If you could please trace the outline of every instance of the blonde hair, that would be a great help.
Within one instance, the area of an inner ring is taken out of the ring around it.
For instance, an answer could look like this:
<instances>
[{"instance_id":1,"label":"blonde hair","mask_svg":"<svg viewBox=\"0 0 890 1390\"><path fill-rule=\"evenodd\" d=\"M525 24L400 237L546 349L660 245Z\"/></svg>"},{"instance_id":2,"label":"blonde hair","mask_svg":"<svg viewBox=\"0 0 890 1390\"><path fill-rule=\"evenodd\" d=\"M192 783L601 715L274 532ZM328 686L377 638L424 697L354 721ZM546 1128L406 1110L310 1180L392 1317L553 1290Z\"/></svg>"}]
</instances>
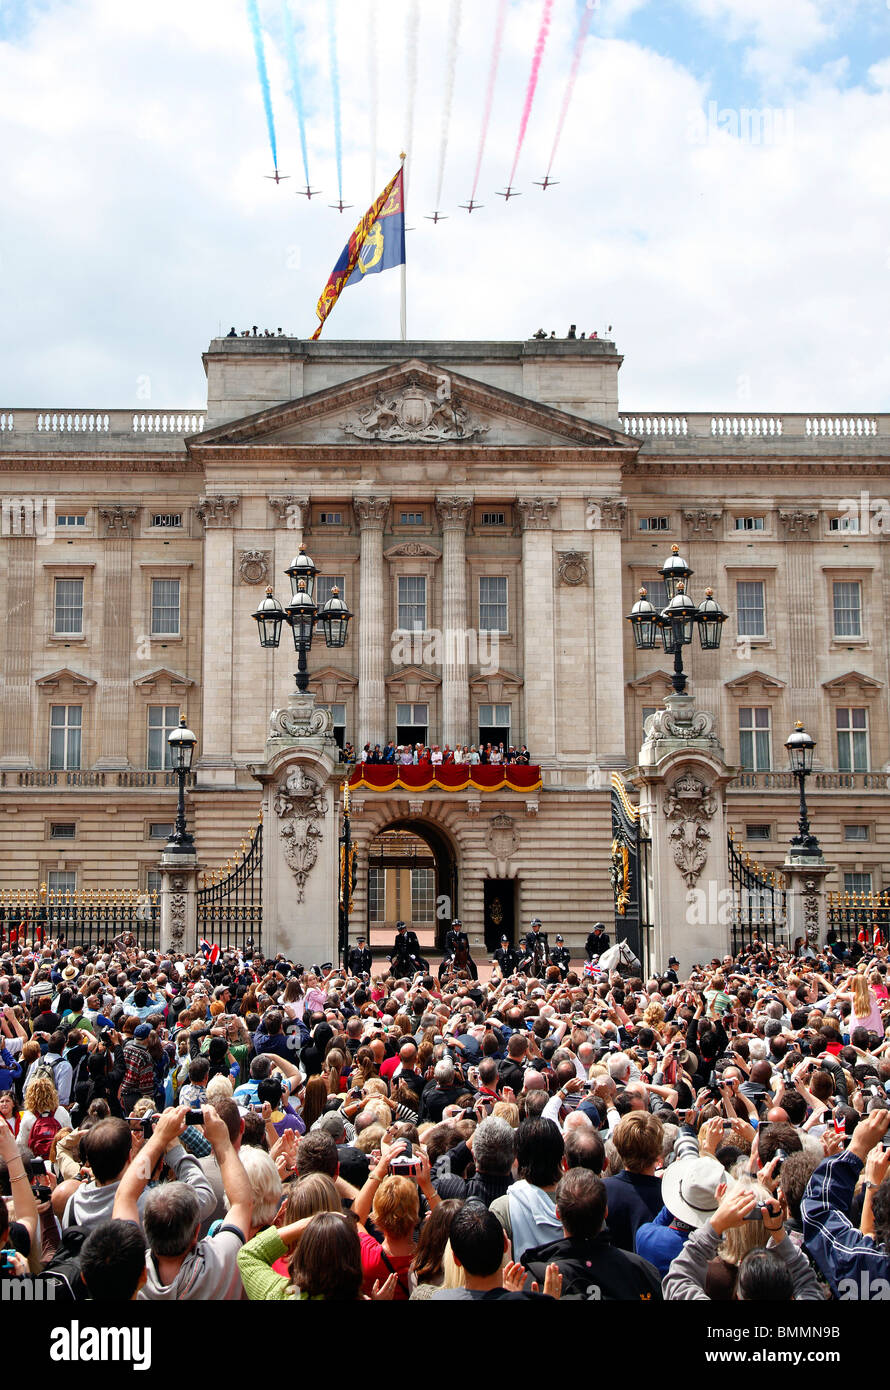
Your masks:
<instances>
[{"instance_id":1,"label":"blonde hair","mask_svg":"<svg viewBox=\"0 0 890 1390\"><path fill-rule=\"evenodd\" d=\"M57 1090L52 1080L48 1076L37 1075L27 1084L24 1097L25 1105L25 1110L37 1115L46 1114L54 1114L59 1105L59 1099Z\"/></svg>"},{"instance_id":2,"label":"blonde hair","mask_svg":"<svg viewBox=\"0 0 890 1390\"><path fill-rule=\"evenodd\" d=\"M219 1100L232 1099L233 1087L230 1078L222 1074L210 1078L206 1088L207 1102L215 1106Z\"/></svg>"},{"instance_id":3,"label":"blonde hair","mask_svg":"<svg viewBox=\"0 0 890 1390\"><path fill-rule=\"evenodd\" d=\"M513 1129L518 1129L520 1121L518 1105L511 1102L497 1101L492 1108L492 1115L505 1120ZM457 1287L455 1284L448 1287Z\"/></svg>"},{"instance_id":4,"label":"blonde hair","mask_svg":"<svg viewBox=\"0 0 890 1390\"><path fill-rule=\"evenodd\" d=\"M765 1229L762 1219L753 1220L747 1220L725 1232L717 1253L724 1261L737 1267L750 1250L766 1247L771 1233ZM742 1189L755 1193L759 1207L773 1200L769 1191L745 1172L748 1159L739 1159L733 1170L736 1181L727 1185L732 1192Z\"/></svg>"},{"instance_id":5,"label":"blonde hair","mask_svg":"<svg viewBox=\"0 0 890 1390\"><path fill-rule=\"evenodd\" d=\"M340 1213L342 1209L341 1199L333 1180L326 1174L313 1172L292 1185L288 1193L285 1219L286 1225L322 1212Z\"/></svg>"},{"instance_id":6,"label":"blonde hair","mask_svg":"<svg viewBox=\"0 0 890 1390\"><path fill-rule=\"evenodd\" d=\"M854 978L852 983L853 1005L853 1012L859 1017L865 1017L870 1011L873 997L865 972L861 970Z\"/></svg>"},{"instance_id":7,"label":"blonde hair","mask_svg":"<svg viewBox=\"0 0 890 1390\"><path fill-rule=\"evenodd\" d=\"M442 1287L448 1289L465 1288L465 1272L462 1266L458 1265L455 1261L449 1239L444 1248L442 1264L443 1268L443 1276Z\"/></svg>"}]
</instances>

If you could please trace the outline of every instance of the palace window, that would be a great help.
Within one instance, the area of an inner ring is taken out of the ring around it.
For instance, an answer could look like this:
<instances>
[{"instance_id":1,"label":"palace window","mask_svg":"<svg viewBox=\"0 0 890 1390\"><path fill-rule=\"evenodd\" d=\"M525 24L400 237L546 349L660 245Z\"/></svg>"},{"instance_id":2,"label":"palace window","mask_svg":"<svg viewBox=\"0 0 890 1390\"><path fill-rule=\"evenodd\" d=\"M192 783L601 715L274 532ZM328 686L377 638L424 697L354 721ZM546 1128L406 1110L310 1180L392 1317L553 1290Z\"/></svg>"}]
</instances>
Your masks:
<instances>
[{"instance_id":1,"label":"palace window","mask_svg":"<svg viewBox=\"0 0 890 1390\"><path fill-rule=\"evenodd\" d=\"M838 638L862 636L861 607L861 584L857 582L838 581L833 583L833 614L834 636Z\"/></svg>"},{"instance_id":2,"label":"palace window","mask_svg":"<svg viewBox=\"0 0 890 1390\"><path fill-rule=\"evenodd\" d=\"M435 872L432 868L411 868L411 918L414 923L426 923L435 921Z\"/></svg>"},{"instance_id":3,"label":"palace window","mask_svg":"<svg viewBox=\"0 0 890 1390\"><path fill-rule=\"evenodd\" d=\"M771 768L770 747L770 711L768 707L741 707L739 711L739 736L740 766L747 771L765 771Z\"/></svg>"},{"instance_id":4,"label":"palace window","mask_svg":"<svg viewBox=\"0 0 890 1390\"><path fill-rule=\"evenodd\" d=\"M737 583L737 632L739 636L766 637L765 615L764 581L744 581Z\"/></svg>"},{"instance_id":5,"label":"palace window","mask_svg":"<svg viewBox=\"0 0 890 1390\"><path fill-rule=\"evenodd\" d=\"M427 704L397 704L396 709L397 730L396 735L396 744L409 745L419 744L427 745L429 725L428 714L429 708Z\"/></svg>"},{"instance_id":6,"label":"palace window","mask_svg":"<svg viewBox=\"0 0 890 1390\"><path fill-rule=\"evenodd\" d=\"M479 580L479 630L504 632L508 632L508 611L507 580L506 576L481 576Z\"/></svg>"},{"instance_id":7,"label":"palace window","mask_svg":"<svg viewBox=\"0 0 890 1390\"><path fill-rule=\"evenodd\" d=\"M83 578L60 578L55 580L54 611L54 634L62 636L83 636L83 614L84 582Z\"/></svg>"},{"instance_id":8,"label":"palace window","mask_svg":"<svg viewBox=\"0 0 890 1390\"><path fill-rule=\"evenodd\" d=\"M838 770L842 772L867 772L869 765L867 709L862 708L838 707L836 711L836 725Z\"/></svg>"},{"instance_id":9,"label":"palace window","mask_svg":"<svg viewBox=\"0 0 890 1390\"><path fill-rule=\"evenodd\" d=\"M427 622L427 596L425 576L403 575L398 577L398 588L397 595L398 617L397 626L400 631L425 631Z\"/></svg>"},{"instance_id":10,"label":"palace window","mask_svg":"<svg viewBox=\"0 0 890 1390\"><path fill-rule=\"evenodd\" d=\"M51 706L49 769L72 770L80 769L82 752L82 706Z\"/></svg>"},{"instance_id":11,"label":"palace window","mask_svg":"<svg viewBox=\"0 0 890 1390\"><path fill-rule=\"evenodd\" d=\"M503 742L506 750L510 745L511 715L511 706L507 704L480 704L479 709L479 741L480 745L491 743L496 746Z\"/></svg>"},{"instance_id":12,"label":"palace window","mask_svg":"<svg viewBox=\"0 0 890 1390\"><path fill-rule=\"evenodd\" d=\"M172 769L171 751L168 741L169 734L179 726L180 714L180 705L148 706L148 726L147 769Z\"/></svg>"},{"instance_id":13,"label":"palace window","mask_svg":"<svg viewBox=\"0 0 890 1390\"><path fill-rule=\"evenodd\" d=\"M151 636L180 636L180 579L153 578L152 583L151 616Z\"/></svg>"}]
</instances>

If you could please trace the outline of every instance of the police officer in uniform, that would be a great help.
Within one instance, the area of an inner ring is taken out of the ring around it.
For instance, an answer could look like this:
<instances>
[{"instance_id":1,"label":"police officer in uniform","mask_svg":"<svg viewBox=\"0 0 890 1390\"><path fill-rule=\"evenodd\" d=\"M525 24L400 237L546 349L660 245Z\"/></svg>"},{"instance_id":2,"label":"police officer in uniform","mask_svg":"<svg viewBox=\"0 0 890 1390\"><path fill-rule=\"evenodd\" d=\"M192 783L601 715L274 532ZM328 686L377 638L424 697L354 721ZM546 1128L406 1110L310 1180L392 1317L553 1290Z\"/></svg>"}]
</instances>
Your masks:
<instances>
[{"instance_id":1,"label":"police officer in uniform","mask_svg":"<svg viewBox=\"0 0 890 1390\"><path fill-rule=\"evenodd\" d=\"M559 967L564 980L569 972L570 958L570 950L565 946L563 936L557 933L555 940L556 943L551 956L551 963Z\"/></svg>"},{"instance_id":2,"label":"police officer in uniform","mask_svg":"<svg viewBox=\"0 0 890 1390\"><path fill-rule=\"evenodd\" d=\"M478 979L478 970L471 956L468 936L463 931L460 919L453 919L444 941L444 957L438 973L440 980L449 972L453 963L454 971L467 970L474 980Z\"/></svg>"},{"instance_id":3,"label":"police officer in uniform","mask_svg":"<svg viewBox=\"0 0 890 1390\"><path fill-rule=\"evenodd\" d=\"M540 967L542 974L544 968L549 962L549 947L547 935L541 929L542 924L540 919L536 917L531 920L530 929L526 934L523 943L523 956L518 967L523 972ZM543 947L543 955L540 964L536 967L535 962L536 952L540 952L541 947Z\"/></svg>"},{"instance_id":4,"label":"police officer in uniform","mask_svg":"<svg viewBox=\"0 0 890 1390\"><path fill-rule=\"evenodd\" d=\"M397 975L407 975L415 973L420 968L428 972L428 963L420 954L419 942L416 933L408 930L405 921L398 921L397 926L397 934L395 938L393 953L390 958L391 963Z\"/></svg>"},{"instance_id":5,"label":"police officer in uniform","mask_svg":"<svg viewBox=\"0 0 890 1390\"><path fill-rule=\"evenodd\" d=\"M500 946L494 953L494 961L497 965L504 979L515 973L518 965L519 955L510 945L509 938L506 934L502 934L500 941Z\"/></svg>"},{"instance_id":6,"label":"police officer in uniform","mask_svg":"<svg viewBox=\"0 0 890 1390\"><path fill-rule=\"evenodd\" d=\"M366 942L366 938L362 935L357 938L356 945L348 952L347 964L349 972L354 975L370 974L372 965L372 953Z\"/></svg>"},{"instance_id":7,"label":"police officer in uniform","mask_svg":"<svg viewBox=\"0 0 890 1390\"><path fill-rule=\"evenodd\" d=\"M679 979L677 969L680 963L676 956L671 956L668 961L668 967L665 973L665 978L675 984L679 984Z\"/></svg>"},{"instance_id":8,"label":"police officer in uniform","mask_svg":"<svg viewBox=\"0 0 890 1390\"><path fill-rule=\"evenodd\" d=\"M586 957L589 961L594 956L599 956L609 948L610 940L603 922L597 922L587 937L585 948Z\"/></svg>"}]
</instances>

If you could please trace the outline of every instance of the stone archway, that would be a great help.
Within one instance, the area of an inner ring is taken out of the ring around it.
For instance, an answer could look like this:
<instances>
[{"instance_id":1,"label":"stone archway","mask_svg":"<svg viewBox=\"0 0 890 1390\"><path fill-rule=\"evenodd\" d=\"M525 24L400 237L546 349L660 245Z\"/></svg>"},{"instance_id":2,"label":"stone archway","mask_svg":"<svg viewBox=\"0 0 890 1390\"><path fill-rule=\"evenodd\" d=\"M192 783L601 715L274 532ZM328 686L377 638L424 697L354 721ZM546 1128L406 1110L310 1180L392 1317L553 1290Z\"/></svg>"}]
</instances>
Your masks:
<instances>
[{"instance_id":1,"label":"stone archway","mask_svg":"<svg viewBox=\"0 0 890 1390\"><path fill-rule=\"evenodd\" d=\"M391 820L378 827L367 848L367 932L369 941L389 946L395 930L395 920L403 919L417 933L423 949L440 951L445 933L453 917L459 915L457 851L448 834L432 822L410 816Z\"/></svg>"}]
</instances>

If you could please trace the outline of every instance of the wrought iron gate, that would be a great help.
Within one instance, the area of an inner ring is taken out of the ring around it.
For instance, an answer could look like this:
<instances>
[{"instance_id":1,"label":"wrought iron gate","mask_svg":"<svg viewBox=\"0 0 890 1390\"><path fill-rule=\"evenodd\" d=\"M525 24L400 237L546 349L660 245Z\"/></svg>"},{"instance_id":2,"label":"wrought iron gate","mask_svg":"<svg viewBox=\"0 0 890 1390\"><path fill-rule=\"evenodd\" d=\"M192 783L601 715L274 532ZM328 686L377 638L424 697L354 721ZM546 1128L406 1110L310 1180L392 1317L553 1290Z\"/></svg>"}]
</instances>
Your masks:
<instances>
[{"instance_id":1,"label":"wrought iron gate","mask_svg":"<svg viewBox=\"0 0 890 1390\"><path fill-rule=\"evenodd\" d=\"M112 889L48 890L44 883L37 889L0 889L0 948L13 947L26 941L33 949L48 940L56 940L68 947L80 946L87 948L111 947L116 938L132 935L145 951L159 949L160 908L157 893Z\"/></svg>"},{"instance_id":2,"label":"wrought iron gate","mask_svg":"<svg viewBox=\"0 0 890 1390\"><path fill-rule=\"evenodd\" d=\"M250 945L261 950L263 913L262 900L262 817L252 831L250 841L241 840L242 859L232 868L230 861L221 868L202 875L197 894L197 935L224 950L243 949Z\"/></svg>"},{"instance_id":3,"label":"wrought iron gate","mask_svg":"<svg viewBox=\"0 0 890 1390\"><path fill-rule=\"evenodd\" d=\"M786 917L786 888L783 874L762 867L735 843L734 832L731 827L728 834L728 856L733 898L732 951L734 955L750 948L755 939L767 944L784 944L787 938Z\"/></svg>"},{"instance_id":4,"label":"wrought iron gate","mask_svg":"<svg viewBox=\"0 0 890 1390\"><path fill-rule=\"evenodd\" d=\"M612 773L611 822L612 834L610 874L615 904L615 941L626 941L640 961L646 974L650 971L650 892L649 863L650 839L644 832L639 811L633 804L620 774Z\"/></svg>"}]
</instances>

